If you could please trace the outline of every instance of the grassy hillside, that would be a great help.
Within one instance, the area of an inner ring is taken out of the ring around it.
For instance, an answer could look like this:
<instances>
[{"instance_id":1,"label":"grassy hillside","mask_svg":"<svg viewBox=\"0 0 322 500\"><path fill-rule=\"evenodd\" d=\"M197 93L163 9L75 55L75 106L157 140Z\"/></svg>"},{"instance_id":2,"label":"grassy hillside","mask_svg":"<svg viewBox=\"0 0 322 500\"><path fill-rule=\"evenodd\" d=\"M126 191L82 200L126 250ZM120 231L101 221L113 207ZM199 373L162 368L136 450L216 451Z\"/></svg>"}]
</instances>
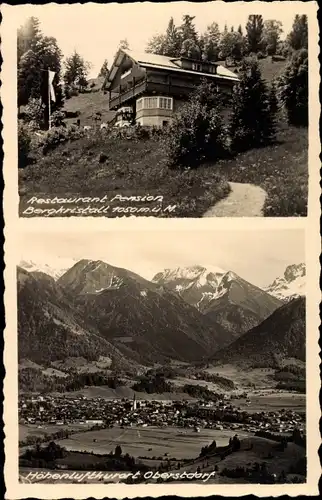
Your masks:
<instances>
[{"instance_id":1,"label":"grassy hillside","mask_svg":"<svg viewBox=\"0 0 322 500\"><path fill-rule=\"evenodd\" d=\"M109 110L108 94L104 94L104 92L100 90L100 86L96 85L93 92L83 93L72 97L65 102L64 110L68 112L80 112L79 118L81 121L81 125L94 125L93 119L92 117L98 112L102 113L102 122L108 122L115 116L115 112ZM66 120L67 123L71 123L75 122L76 118L71 118Z\"/></svg>"},{"instance_id":2,"label":"grassy hillside","mask_svg":"<svg viewBox=\"0 0 322 500\"><path fill-rule=\"evenodd\" d=\"M154 196L163 195L165 205L177 205L175 211L162 215L187 217L202 216L208 208L229 194L228 181L252 183L261 187L268 193L264 209L265 216L306 216L308 168L307 147L308 143L307 129L288 127L280 126L278 143L261 149L250 150L231 159L220 161L214 165L204 165L197 169L183 172L168 169L165 163L164 149L158 139L134 140L108 138L104 133L89 133L87 137L64 144L19 172L20 182L21 210L28 199L34 195L77 195L102 197L106 194L111 197L120 194L124 196L149 194ZM104 164L100 163L100 154L106 155L108 159Z\"/></svg>"},{"instance_id":3,"label":"grassy hillside","mask_svg":"<svg viewBox=\"0 0 322 500\"><path fill-rule=\"evenodd\" d=\"M230 471L242 466L246 469L251 469L257 464L261 464L265 463L269 473L279 475L283 471L287 474L292 472L305 458L305 449L293 443L289 443L287 447L284 451L279 450L278 443L269 439L258 437L253 437L241 440L241 449L230 454L221 460L220 454L215 453L206 457L209 466L217 465L219 475L225 475L225 470ZM193 464L201 466L205 459L199 459Z\"/></svg>"},{"instance_id":4,"label":"grassy hillside","mask_svg":"<svg viewBox=\"0 0 322 500\"><path fill-rule=\"evenodd\" d=\"M44 157L39 157L35 164L29 166L19 172L20 180L21 212L25 207L25 202L33 195L53 196L57 195L72 196L76 194L81 196L102 197L106 195L111 199L117 194L125 196L142 195L163 196L163 208L169 205L178 205L173 212L164 213L163 216L200 216L212 205L227 195L230 190L227 182L215 170L204 167L197 170L185 171L170 170L165 163L164 149L157 139L134 140L120 139L116 140L108 136L103 132L91 132L84 138L64 144ZM102 164L99 159L101 154L107 155L107 160ZM155 203L144 206L160 206ZM108 213L112 217L120 214ZM122 204L127 206L131 203Z\"/></svg>"}]
</instances>

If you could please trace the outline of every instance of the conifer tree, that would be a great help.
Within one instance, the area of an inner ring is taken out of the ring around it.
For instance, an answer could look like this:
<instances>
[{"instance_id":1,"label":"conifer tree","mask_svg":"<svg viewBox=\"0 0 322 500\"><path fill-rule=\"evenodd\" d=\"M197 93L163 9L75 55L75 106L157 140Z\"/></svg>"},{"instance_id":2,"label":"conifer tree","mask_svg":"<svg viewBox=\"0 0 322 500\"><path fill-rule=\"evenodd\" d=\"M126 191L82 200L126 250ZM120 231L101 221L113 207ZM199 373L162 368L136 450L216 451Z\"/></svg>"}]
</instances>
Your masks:
<instances>
[{"instance_id":1,"label":"conifer tree","mask_svg":"<svg viewBox=\"0 0 322 500\"><path fill-rule=\"evenodd\" d=\"M287 38L289 45L295 50L308 49L308 30L307 15L296 15L293 24L292 29Z\"/></svg>"},{"instance_id":2,"label":"conifer tree","mask_svg":"<svg viewBox=\"0 0 322 500\"><path fill-rule=\"evenodd\" d=\"M88 62L85 61L79 53L75 50L71 56L67 58L65 64L66 68L64 76L65 86L77 86L80 91L84 89L87 85L87 79L90 66Z\"/></svg>"},{"instance_id":3,"label":"conifer tree","mask_svg":"<svg viewBox=\"0 0 322 500\"><path fill-rule=\"evenodd\" d=\"M204 34L200 38L200 44L202 52L202 59L206 61L217 61L219 56L219 52L220 32L219 27L217 23L213 22L212 24L208 26Z\"/></svg>"},{"instance_id":4,"label":"conifer tree","mask_svg":"<svg viewBox=\"0 0 322 500\"><path fill-rule=\"evenodd\" d=\"M263 31L264 25L262 15L253 14L248 16L248 20L246 26L246 35L248 47L249 52L257 53L261 47L261 42Z\"/></svg>"},{"instance_id":5,"label":"conifer tree","mask_svg":"<svg viewBox=\"0 0 322 500\"><path fill-rule=\"evenodd\" d=\"M107 76L109 72L108 63L107 59L105 59L98 75L98 77L105 77Z\"/></svg>"},{"instance_id":6,"label":"conifer tree","mask_svg":"<svg viewBox=\"0 0 322 500\"><path fill-rule=\"evenodd\" d=\"M55 72L55 76L53 84L55 90L56 98L55 109L59 108L62 104L62 92L59 84L62 58L62 53L58 46L57 41L54 37L44 36L40 28L40 23L38 19L34 17L30 17L17 31L17 53L18 99L18 105L26 105L30 98L45 98L46 101L48 96L43 96L43 92L46 82L46 72L49 69Z\"/></svg>"},{"instance_id":7,"label":"conifer tree","mask_svg":"<svg viewBox=\"0 0 322 500\"><path fill-rule=\"evenodd\" d=\"M172 57L178 57L180 54L181 42L181 38L177 28L176 27L173 18L171 17L168 25L165 37L164 49L163 51L165 56Z\"/></svg>"},{"instance_id":8,"label":"conifer tree","mask_svg":"<svg viewBox=\"0 0 322 500\"><path fill-rule=\"evenodd\" d=\"M261 76L257 60L254 58L250 58L242 62L239 75L240 79L234 89L232 101L232 109L230 129L232 148L235 152L243 151L255 147L259 147L268 144L273 140L275 135L274 124L274 118L271 113L268 92L266 85Z\"/></svg>"},{"instance_id":9,"label":"conifer tree","mask_svg":"<svg viewBox=\"0 0 322 500\"><path fill-rule=\"evenodd\" d=\"M196 44L198 44L198 34L194 24L193 21L195 18L194 16L186 15L184 15L182 19L184 20L179 28L179 32L181 37L182 43L186 40L191 40Z\"/></svg>"},{"instance_id":10,"label":"conifer tree","mask_svg":"<svg viewBox=\"0 0 322 500\"><path fill-rule=\"evenodd\" d=\"M307 50L303 49L294 54L290 62L281 76L278 81L278 90L280 99L287 112L288 122L291 124L299 126L308 126L308 54Z\"/></svg>"}]
</instances>

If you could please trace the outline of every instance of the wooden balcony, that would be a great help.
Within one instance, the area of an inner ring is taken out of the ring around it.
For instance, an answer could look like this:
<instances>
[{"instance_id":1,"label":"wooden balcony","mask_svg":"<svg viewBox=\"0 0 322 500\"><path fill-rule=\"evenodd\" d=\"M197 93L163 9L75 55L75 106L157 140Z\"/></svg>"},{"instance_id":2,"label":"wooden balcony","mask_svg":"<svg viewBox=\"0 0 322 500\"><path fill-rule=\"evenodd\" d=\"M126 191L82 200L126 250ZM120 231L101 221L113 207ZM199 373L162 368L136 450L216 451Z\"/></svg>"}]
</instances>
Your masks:
<instances>
[{"instance_id":1,"label":"wooden balcony","mask_svg":"<svg viewBox=\"0 0 322 500\"><path fill-rule=\"evenodd\" d=\"M143 94L152 96L156 94L159 95L164 95L180 99L187 98L201 81L199 76L195 77L184 75L173 75L158 73L154 71L149 73L138 81L133 78L111 91L109 103L110 110L114 110L124 105L132 105L134 100ZM231 87L230 83L222 82L217 82L223 89Z\"/></svg>"},{"instance_id":2,"label":"wooden balcony","mask_svg":"<svg viewBox=\"0 0 322 500\"><path fill-rule=\"evenodd\" d=\"M123 104L127 104L133 99L134 99L141 94L146 91L147 87L147 83L146 78L140 81L133 84L129 82L126 86L120 87L118 92L111 92L109 103L109 107L111 111L118 108Z\"/></svg>"}]
</instances>

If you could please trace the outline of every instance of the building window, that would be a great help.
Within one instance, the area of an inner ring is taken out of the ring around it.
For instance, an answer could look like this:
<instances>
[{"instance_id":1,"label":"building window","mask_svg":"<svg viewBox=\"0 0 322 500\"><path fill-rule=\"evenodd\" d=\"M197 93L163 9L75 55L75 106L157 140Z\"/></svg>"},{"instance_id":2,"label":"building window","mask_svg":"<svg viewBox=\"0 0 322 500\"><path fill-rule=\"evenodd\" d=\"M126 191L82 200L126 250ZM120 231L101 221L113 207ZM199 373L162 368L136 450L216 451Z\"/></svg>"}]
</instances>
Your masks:
<instances>
[{"instance_id":1,"label":"building window","mask_svg":"<svg viewBox=\"0 0 322 500\"><path fill-rule=\"evenodd\" d=\"M173 100L172 98L164 97L159 97L159 108L164 109L172 110L173 108Z\"/></svg>"},{"instance_id":2,"label":"building window","mask_svg":"<svg viewBox=\"0 0 322 500\"><path fill-rule=\"evenodd\" d=\"M139 111L143 109L161 109L172 110L173 108L173 98L167 97L163 97L159 96L161 97L146 97L138 99L136 103L136 111Z\"/></svg>"},{"instance_id":3,"label":"building window","mask_svg":"<svg viewBox=\"0 0 322 500\"><path fill-rule=\"evenodd\" d=\"M157 108L158 106L158 101L157 97L147 97L145 98L144 99L144 108L146 109L150 109Z\"/></svg>"},{"instance_id":4,"label":"building window","mask_svg":"<svg viewBox=\"0 0 322 500\"><path fill-rule=\"evenodd\" d=\"M196 71L202 71L202 65L197 63L192 63L192 69Z\"/></svg>"},{"instance_id":5,"label":"building window","mask_svg":"<svg viewBox=\"0 0 322 500\"><path fill-rule=\"evenodd\" d=\"M131 68L128 70L127 70L122 74L121 75L121 79L122 79L131 74Z\"/></svg>"},{"instance_id":6,"label":"building window","mask_svg":"<svg viewBox=\"0 0 322 500\"><path fill-rule=\"evenodd\" d=\"M137 111L141 110L142 108L143 110L143 98L141 98L137 100L136 107Z\"/></svg>"}]
</instances>

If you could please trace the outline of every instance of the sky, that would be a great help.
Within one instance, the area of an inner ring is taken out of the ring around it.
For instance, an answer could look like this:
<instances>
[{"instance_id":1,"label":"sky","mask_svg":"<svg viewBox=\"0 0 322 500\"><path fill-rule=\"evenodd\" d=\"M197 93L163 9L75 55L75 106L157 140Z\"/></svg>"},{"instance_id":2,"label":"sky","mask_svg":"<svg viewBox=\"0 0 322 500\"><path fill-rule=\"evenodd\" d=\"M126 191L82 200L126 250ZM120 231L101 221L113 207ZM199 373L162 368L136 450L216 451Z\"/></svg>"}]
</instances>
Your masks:
<instances>
[{"instance_id":1,"label":"sky","mask_svg":"<svg viewBox=\"0 0 322 500\"><path fill-rule=\"evenodd\" d=\"M36 263L47 264L55 268L60 265L65 268L67 258L79 260L83 259L100 260L112 265L132 270L147 279L152 279L156 273L164 269L196 265L215 266L227 271L232 271L258 287L269 285L275 278L283 275L286 267L291 264L298 264L305 261L305 252L304 231L300 229L282 229L242 230L170 230L154 231L149 230L127 231L93 231L89 233L84 231L62 232L20 232L20 241L18 247L20 251L19 260L30 260Z\"/></svg>"},{"instance_id":2,"label":"sky","mask_svg":"<svg viewBox=\"0 0 322 500\"><path fill-rule=\"evenodd\" d=\"M120 40L127 39L132 50L144 51L148 40L155 34L165 32L169 19L173 17L176 24L180 24L183 15L187 13L195 17L195 23L198 31L204 31L211 22L217 22L222 31L227 22L228 27L234 26L236 30L240 23L244 28L249 14L262 14L264 19L275 19L283 22L284 36L290 31L296 13L305 13L305 5L297 2L277 2L273 4L266 2L242 2L226 3L219 0L209 2L169 2L165 3L139 2L132 4L123 4L111 3L105 5L90 3L71 5L67 4L59 5L52 3L45 5L36 5L28 4L24 5L10 6L8 11L12 19L12 24L19 28L31 15L36 17L40 20L42 32L46 35L55 37L65 57L70 55L75 50L79 52L84 59L92 63L91 77L96 77L105 59L111 65Z\"/></svg>"}]
</instances>

